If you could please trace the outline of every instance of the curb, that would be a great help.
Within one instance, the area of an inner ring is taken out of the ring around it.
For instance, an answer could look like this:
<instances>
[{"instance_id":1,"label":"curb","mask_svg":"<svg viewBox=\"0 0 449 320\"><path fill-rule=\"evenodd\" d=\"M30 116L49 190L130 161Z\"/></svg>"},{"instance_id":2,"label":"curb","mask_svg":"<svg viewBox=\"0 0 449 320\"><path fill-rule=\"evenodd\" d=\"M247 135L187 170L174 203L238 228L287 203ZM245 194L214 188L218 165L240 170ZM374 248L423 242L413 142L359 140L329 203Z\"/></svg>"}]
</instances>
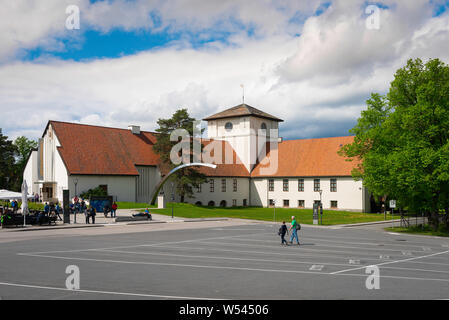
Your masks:
<instances>
[{"instance_id":1,"label":"curb","mask_svg":"<svg viewBox=\"0 0 449 320\"><path fill-rule=\"evenodd\" d=\"M370 222L354 224L338 225L340 227L354 227L368 225L373 225L384 224L400 222L401 221L399 218L398 220L394 220L380 221Z\"/></svg>"},{"instance_id":2,"label":"curb","mask_svg":"<svg viewBox=\"0 0 449 320\"><path fill-rule=\"evenodd\" d=\"M92 225L68 226L39 227L23 228L12 229L8 230L4 230L4 231L11 232L19 232L32 231L51 230L73 229L84 228L88 228L103 227L106 225L102 224L92 224Z\"/></svg>"},{"instance_id":3,"label":"curb","mask_svg":"<svg viewBox=\"0 0 449 320\"><path fill-rule=\"evenodd\" d=\"M168 223L185 222L195 222L214 221L226 221L230 219L228 218L200 218L196 219L181 220L177 219L172 220L156 221L147 221L137 222L139 221L127 223L126 225L131 225L150 224Z\"/></svg>"}]
</instances>

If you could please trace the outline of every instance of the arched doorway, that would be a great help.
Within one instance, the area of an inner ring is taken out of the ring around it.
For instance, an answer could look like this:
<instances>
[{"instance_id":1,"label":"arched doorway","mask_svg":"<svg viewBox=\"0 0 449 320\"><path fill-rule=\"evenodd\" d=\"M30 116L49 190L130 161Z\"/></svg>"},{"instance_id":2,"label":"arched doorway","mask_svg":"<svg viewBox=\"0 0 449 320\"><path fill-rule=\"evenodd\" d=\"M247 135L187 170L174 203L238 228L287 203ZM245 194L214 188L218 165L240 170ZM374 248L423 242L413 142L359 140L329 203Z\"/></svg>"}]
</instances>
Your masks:
<instances>
[{"instance_id":1,"label":"arched doorway","mask_svg":"<svg viewBox=\"0 0 449 320\"><path fill-rule=\"evenodd\" d=\"M227 205L227 204L226 200L222 200L220 203L220 207L226 207Z\"/></svg>"},{"instance_id":2,"label":"arched doorway","mask_svg":"<svg viewBox=\"0 0 449 320\"><path fill-rule=\"evenodd\" d=\"M215 202L213 201L209 201L208 204L209 207L215 207Z\"/></svg>"}]
</instances>

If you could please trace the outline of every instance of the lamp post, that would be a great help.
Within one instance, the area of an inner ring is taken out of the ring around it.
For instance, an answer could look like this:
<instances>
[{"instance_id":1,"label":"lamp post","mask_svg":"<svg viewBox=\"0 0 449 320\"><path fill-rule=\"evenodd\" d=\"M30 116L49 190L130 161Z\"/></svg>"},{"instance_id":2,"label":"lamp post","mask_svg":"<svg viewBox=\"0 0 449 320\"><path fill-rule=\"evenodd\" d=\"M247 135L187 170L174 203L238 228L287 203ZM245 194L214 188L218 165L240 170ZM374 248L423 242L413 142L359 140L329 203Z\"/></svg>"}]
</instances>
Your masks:
<instances>
[{"instance_id":1,"label":"lamp post","mask_svg":"<svg viewBox=\"0 0 449 320\"><path fill-rule=\"evenodd\" d=\"M77 197L77 186L78 180L76 177L73 181L75 186L75 197ZM76 209L75 207L74 214L74 224L78 223L76 221Z\"/></svg>"},{"instance_id":2,"label":"lamp post","mask_svg":"<svg viewBox=\"0 0 449 320\"><path fill-rule=\"evenodd\" d=\"M171 182L171 189L172 193L171 191L172 195L171 193L172 207L172 219L174 219L174 202L175 198L174 189L174 182Z\"/></svg>"}]
</instances>

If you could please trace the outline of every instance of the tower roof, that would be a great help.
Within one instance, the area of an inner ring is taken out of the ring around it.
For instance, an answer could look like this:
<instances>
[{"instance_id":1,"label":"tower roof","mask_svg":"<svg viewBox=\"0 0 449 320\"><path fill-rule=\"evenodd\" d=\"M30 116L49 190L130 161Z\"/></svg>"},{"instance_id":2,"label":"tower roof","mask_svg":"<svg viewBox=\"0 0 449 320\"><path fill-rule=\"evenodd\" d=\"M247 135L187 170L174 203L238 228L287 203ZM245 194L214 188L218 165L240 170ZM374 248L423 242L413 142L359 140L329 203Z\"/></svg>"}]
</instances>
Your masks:
<instances>
[{"instance_id":1,"label":"tower roof","mask_svg":"<svg viewBox=\"0 0 449 320\"><path fill-rule=\"evenodd\" d=\"M246 104L243 104L236 106L215 114L203 119L203 120L207 121L226 118L231 118L245 116L251 116L268 119L280 122L283 122L283 120L257 109Z\"/></svg>"}]
</instances>

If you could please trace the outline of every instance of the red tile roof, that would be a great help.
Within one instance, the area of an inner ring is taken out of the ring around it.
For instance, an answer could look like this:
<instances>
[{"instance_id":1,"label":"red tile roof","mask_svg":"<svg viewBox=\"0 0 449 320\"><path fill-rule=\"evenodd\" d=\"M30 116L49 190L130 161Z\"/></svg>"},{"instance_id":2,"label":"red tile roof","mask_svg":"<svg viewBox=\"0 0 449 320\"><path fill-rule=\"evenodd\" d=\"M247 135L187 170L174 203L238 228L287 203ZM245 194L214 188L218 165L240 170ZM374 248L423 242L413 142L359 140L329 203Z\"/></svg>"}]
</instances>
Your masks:
<instances>
[{"instance_id":1,"label":"red tile roof","mask_svg":"<svg viewBox=\"0 0 449 320\"><path fill-rule=\"evenodd\" d=\"M153 150L153 146L156 141L157 134L143 131L138 135L133 134L130 130L54 121L49 121L61 145L58 149L69 174L92 175L139 175L135 165L150 166L161 166L160 158ZM258 163L250 174L244 165L240 163L235 152L227 142L220 141L222 150L232 150L233 164L225 164L225 151L222 151L222 164L218 164L216 169L201 167L199 171L209 176L222 177L261 177L265 176L284 177L350 176L352 170L358 162L349 162L337 154L341 146L353 142L353 137L339 137L331 138L284 141L278 144L278 166L276 171L269 175L262 173L263 165ZM210 144L210 140L203 139L202 142L204 147Z\"/></svg>"},{"instance_id":2,"label":"red tile roof","mask_svg":"<svg viewBox=\"0 0 449 320\"><path fill-rule=\"evenodd\" d=\"M135 165L151 166L155 166L159 164L159 156L154 152L152 147L156 140L155 134L150 132L142 132L138 135L133 134L130 130L78 124L72 123L53 121L49 121L61 145L58 149L67 169L69 174L104 175L139 175Z\"/></svg>"},{"instance_id":3,"label":"red tile roof","mask_svg":"<svg viewBox=\"0 0 449 320\"><path fill-rule=\"evenodd\" d=\"M351 135L344 137L296 140L288 140L278 143L278 163L277 170L269 176L282 177L307 177L330 176L351 176L351 171L359 163L355 161L345 161L348 160L337 153L343 145L352 143L354 139ZM258 163L251 173L251 177L260 177L268 175L262 173L262 169L267 167ZM270 150L267 154L269 158L271 154Z\"/></svg>"}]
</instances>

